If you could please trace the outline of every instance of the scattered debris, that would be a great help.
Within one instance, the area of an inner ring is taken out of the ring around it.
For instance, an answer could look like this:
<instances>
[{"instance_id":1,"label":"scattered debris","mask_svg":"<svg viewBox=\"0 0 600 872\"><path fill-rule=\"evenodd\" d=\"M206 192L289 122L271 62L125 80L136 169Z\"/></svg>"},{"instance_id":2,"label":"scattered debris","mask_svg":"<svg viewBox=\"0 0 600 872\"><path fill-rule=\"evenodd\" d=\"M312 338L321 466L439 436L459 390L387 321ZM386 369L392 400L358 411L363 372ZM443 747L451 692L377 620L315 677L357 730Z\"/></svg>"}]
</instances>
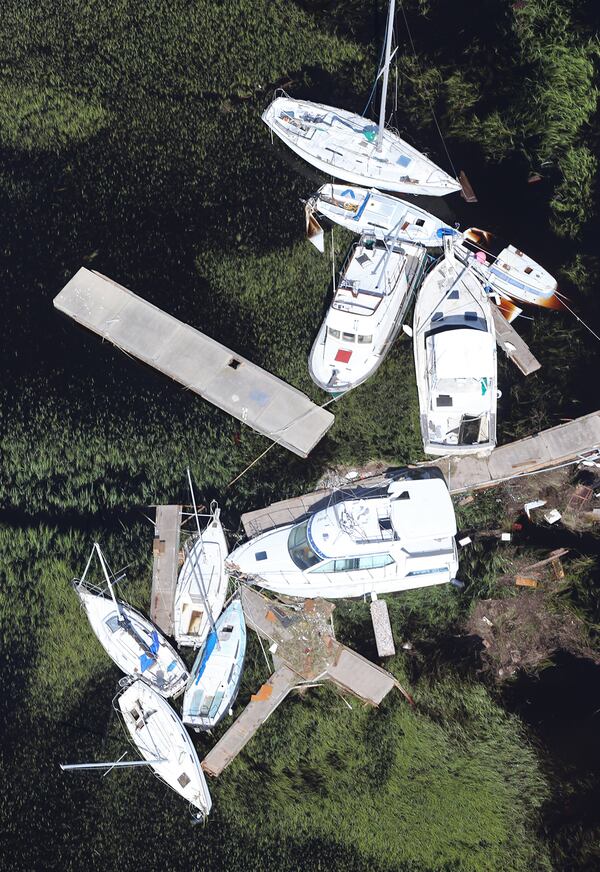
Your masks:
<instances>
[{"instance_id":1,"label":"scattered debris","mask_svg":"<svg viewBox=\"0 0 600 872\"><path fill-rule=\"evenodd\" d=\"M535 579L519 575L517 575L515 581L516 586L521 586L537 588L538 586L538 581Z\"/></svg>"},{"instance_id":2,"label":"scattered debris","mask_svg":"<svg viewBox=\"0 0 600 872\"><path fill-rule=\"evenodd\" d=\"M510 542L512 538L512 537L511 533L503 532L501 535L501 541Z\"/></svg>"},{"instance_id":3,"label":"scattered debris","mask_svg":"<svg viewBox=\"0 0 600 872\"><path fill-rule=\"evenodd\" d=\"M458 503L459 506L466 506L471 504L475 501L475 497L472 495L467 495L459 500Z\"/></svg>"},{"instance_id":4,"label":"scattered debris","mask_svg":"<svg viewBox=\"0 0 600 872\"><path fill-rule=\"evenodd\" d=\"M562 516L560 512L556 509L552 509L544 514L543 517L549 524L553 524L561 520Z\"/></svg>"},{"instance_id":5,"label":"scattered debris","mask_svg":"<svg viewBox=\"0 0 600 872\"><path fill-rule=\"evenodd\" d=\"M546 501L544 500L538 499L525 503L524 508L526 514L528 519L531 519L531 510L542 507L546 505Z\"/></svg>"},{"instance_id":6,"label":"scattered debris","mask_svg":"<svg viewBox=\"0 0 600 872\"><path fill-rule=\"evenodd\" d=\"M472 543L472 539L468 536L465 537L458 540L458 544L462 547L464 547Z\"/></svg>"}]
</instances>

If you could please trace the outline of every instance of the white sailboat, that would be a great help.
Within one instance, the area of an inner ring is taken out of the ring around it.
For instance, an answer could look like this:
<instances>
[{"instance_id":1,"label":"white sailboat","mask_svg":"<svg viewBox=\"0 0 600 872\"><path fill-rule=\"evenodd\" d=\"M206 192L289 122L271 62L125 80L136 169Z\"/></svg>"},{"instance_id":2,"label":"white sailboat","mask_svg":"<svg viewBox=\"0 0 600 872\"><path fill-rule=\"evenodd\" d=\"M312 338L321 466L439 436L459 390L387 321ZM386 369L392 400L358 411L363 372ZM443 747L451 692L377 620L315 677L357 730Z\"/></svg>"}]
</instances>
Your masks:
<instances>
[{"instance_id":1,"label":"white sailboat","mask_svg":"<svg viewBox=\"0 0 600 872\"><path fill-rule=\"evenodd\" d=\"M353 113L318 103L293 99L286 95L276 97L262 115L262 119L279 138L298 155L328 175L359 185L406 193L442 196L460 190L461 185L423 154L408 144L397 134L385 128L387 95L395 8L395 0L390 0L386 29L384 59L378 78L382 75L382 92L378 124Z\"/></svg>"},{"instance_id":2,"label":"white sailboat","mask_svg":"<svg viewBox=\"0 0 600 872\"><path fill-rule=\"evenodd\" d=\"M184 546L185 560L179 574L176 588L174 606L174 635L178 645L184 646L199 647L204 641L212 624L220 614L226 598L228 579L224 564L228 548L223 528L220 519L220 512L216 504L212 504L210 518L205 528L201 530L191 478L188 469L188 480L193 503L197 534L191 542L186 542Z\"/></svg>"},{"instance_id":3,"label":"white sailboat","mask_svg":"<svg viewBox=\"0 0 600 872\"><path fill-rule=\"evenodd\" d=\"M445 256L428 274L419 292L415 306L413 329L414 354L419 401L421 430L425 452L434 455L477 453L491 451L496 443L497 371L495 331L490 302L479 280L468 265L464 266L454 259L452 238L447 236L444 241Z\"/></svg>"},{"instance_id":4,"label":"white sailboat","mask_svg":"<svg viewBox=\"0 0 600 872\"><path fill-rule=\"evenodd\" d=\"M233 600L217 621L214 629L209 634L193 666L183 700L182 718L184 723L192 726L198 731L211 729L218 724L230 709L237 695L242 673L246 647L246 626L241 602L239 598Z\"/></svg>"},{"instance_id":5,"label":"white sailboat","mask_svg":"<svg viewBox=\"0 0 600 872\"><path fill-rule=\"evenodd\" d=\"M176 696L184 691L188 675L187 668L175 651L156 627L136 610L116 597L113 584L99 543L95 543L81 579L74 580L73 586L85 609L92 629L108 655L125 674L141 678L164 697ZM110 594L107 598L101 590L86 583L86 579L94 554L98 557Z\"/></svg>"},{"instance_id":6,"label":"white sailboat","mask_svg":"<svg viewBox=\"0 0 600 872\"><path fill-rule=\"evenodd\" d=\"M391 236L402 242L418 243L427 247L441 247L443 234L454 232L452 228L440 219L413 204L377 190L330 183L321 186L314 196L309 199L307 205L311 211L357 234L368 232L373 233L381 240Z\"/></svg>"},{"instance_id":7,"label":"white sailboat","mask_svg":"<svg viewBox=\"0 0 600 872\"><path fill-rule=\"evenodd\" d=\"M562 305L556 294L558 285L556 279L539 264L523 252L490 232L474 228L469 228L455 238L455 255L464 263L470 262L472 271L488 286L502 297L541 307L559 309Z\"/></svg>"},{"instance_id":8,"label":"white sailboat","mask_svg":"<svg viewBox=\"0 0 600 872\"><path fill-rule=\"evenodd\" d=\"M322 389L331 393L342 393L362 383L373 374L388 352L401 326L405 314L410 304L413 292L422 274L427 256L426 251L422 246L409 243L401 244L392 238L382 242L370 233L364 235L352 247L340 274L340 278L332 302L313 345L309 359L309 371L312 379Z\"/></svg>"},{"instance_id":9,"label":"white sailboat","mask_svg":"<svg viewBox=\"0 0 600 872\"><path fill-rule=\"evenodd\" d=\"M434 478L393 482L385 495L357 495L333 503L301 522L276 528L253 538L233 551L228 558L228 567L242 580L282 595L301 598L341 598L380 594L451 582L459 566L455 540L456 524L452 502L444 478Z\"/></svg>"},{"instance_id":10,"label":"white sailboat","mask_svg":"<svg viewBox=\"0 0 600 872\"><path fill-rule=\"evenodd\" d=\"M190 803L198 812L201 817L206 817L210 812L212 801L198 757L189 735L178 716L169 703L142 681L136 680L117 697L117 702L130 738L142 757L147 760L158 777Z\"/></svg>"}]
</instances>

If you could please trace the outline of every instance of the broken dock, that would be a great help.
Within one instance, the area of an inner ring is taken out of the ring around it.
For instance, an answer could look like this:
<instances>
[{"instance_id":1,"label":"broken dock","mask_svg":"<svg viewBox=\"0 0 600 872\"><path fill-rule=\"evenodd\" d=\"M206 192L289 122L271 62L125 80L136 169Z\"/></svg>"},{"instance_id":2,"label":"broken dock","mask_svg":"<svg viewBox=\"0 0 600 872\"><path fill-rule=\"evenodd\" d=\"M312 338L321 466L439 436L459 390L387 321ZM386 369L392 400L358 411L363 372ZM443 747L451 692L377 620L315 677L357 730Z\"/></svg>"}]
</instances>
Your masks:
<instances>
[{"instance_id":1,"label":"broken dock","mask_svg":"<svg viewBox=\"0 0 600 872\"><path fill-rule=\"evenodd\" d=\"M123 351L160 371L266 437L305 458L332 425L334 417L329 411L313 403L305 394L192 327L171 316L100 273L81 268L54 299L54 306L77 322L106 339Z\"/></svg>"},{"instance_id":2,"label":"broken dock","mask_svg":"<svg viewBox=\"0 0 600 872\"><path fill-rule=\"evenodd\" d=\"M179 566L179 551L182 511L182 505L161 505L156 507L155 530L153 544L153 565L150 615L153 623L169 636L173 635L173 620L174 598Z\"/></svg>"},{"instance_id":3,"label":"broken dock","mask_svg":"<svg viewBox=\"0 0 600 872\"><path fill-rule=\"evenodd\" d=\"M525 376L529 375L541 368L541 364L535 357L525 342L504 316L498 307L492 303L492 312L498 346L504 350L509 359L516 365Z\"/></svg>"}]
</instances>

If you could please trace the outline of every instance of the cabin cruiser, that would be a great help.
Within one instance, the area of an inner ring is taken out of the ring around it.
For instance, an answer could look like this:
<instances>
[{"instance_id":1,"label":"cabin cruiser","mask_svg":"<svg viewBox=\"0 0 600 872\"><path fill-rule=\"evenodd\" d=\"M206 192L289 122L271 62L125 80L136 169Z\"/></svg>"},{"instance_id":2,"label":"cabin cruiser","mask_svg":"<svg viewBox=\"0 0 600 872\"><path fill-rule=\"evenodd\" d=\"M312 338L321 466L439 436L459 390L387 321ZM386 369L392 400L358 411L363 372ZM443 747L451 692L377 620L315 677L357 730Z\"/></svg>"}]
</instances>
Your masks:
<instances>
[{"instance_id":1,"label":"cabin cruiser","mask_svg":"<svg viewBox=\"0 0 600 872\"><path fill-rule=\"evenodd\" d=\"M474 228L470 228L455 237L455 255L464 263L469 263L473 272L488 286L503 297L538 306L549 308L561 308L560 299L556 296L557 282L555 278L535 261L511 244L506 243L498 237L490 232Z\"/></svg>"},{"instance_id":2,"label":"cabin cruiser","mask_svg":"<svg viewBox=\"0 0 600 872\"><path fill-rule=\"evenodd\" d=\"M469 267L454 260L452 238L445 237L445 257L430 271L422 285L415 306L413 329L414 356L419 400L421 430L425 453L436 455L478 453L492 450L496 442L497 371L495 331L490 301L479 280Z\"/></svg>"},{"instance_id":3,"label":"cabin cruiser","mask_svg":"<svg viewBox=\"0 0 600 872\"><path fill-rule=\"evenodd\" d=\"M423 272L427 255L422 246L390 240L383 242L370 233L364 235L353 245L341 271L334 297L311 350L309 361L309 372L314 382L325 391L338 394L356 387L373 374L388 352L399 330L410 303L415 286Z\"/></svg>"},{"instance_id":4,"label":"cabin cruiser","mask_svg":"<svg viewBox=\"0 0 600 872\"><path fill-rule=\"evenodd\" d=\"M403 200L377 190L330 183L322 186L308 201L308 207L315 213L357 234L372 232L378 239L383 240L390 236L401 242L419 243L427 247L441 248L443 234L455 232L450 226L425 210Z\"/></svg>"},{"instance_id":5,"label":"cabin cruiser","mask_svg":"<svg viewBox=\"0 0 600 872\"><path fill-rule=\"evenodd\" d=\"M283 526L261 534L235 549L228 557L227 567L242 580L282 595L303 598L340 598L379 594L451 582L457 573L456 522L452 503L444 478L434 478L392 482L384 495L351 496L335 502L298 523Z\"/></svg>"}]
</instances>

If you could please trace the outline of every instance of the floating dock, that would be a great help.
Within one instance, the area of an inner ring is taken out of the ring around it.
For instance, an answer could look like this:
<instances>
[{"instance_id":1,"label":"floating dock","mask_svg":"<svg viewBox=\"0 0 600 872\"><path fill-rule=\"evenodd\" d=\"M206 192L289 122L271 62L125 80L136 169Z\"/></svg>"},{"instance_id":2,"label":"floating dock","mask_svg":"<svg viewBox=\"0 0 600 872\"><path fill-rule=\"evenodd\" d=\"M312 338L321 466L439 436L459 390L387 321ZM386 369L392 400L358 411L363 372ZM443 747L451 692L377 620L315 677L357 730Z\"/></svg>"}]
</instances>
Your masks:
<instances>
[{"instance_id":1,"label":"floating dock","mask_svg":"<svg viewBox=\"0 0 600 872\"><path fill-rule=\"evenodd\" d=\"M419 466L436 466L443 472L451 494L487 488L520 475L542 470L597 454L600 449L600 410L498 448L485 457L474 455L443 457ZM245 513L241 518L247 537L251 538L276 527L300 521L308 515L325 507L338 495L367 496L377 489L385 489L393 479L394 470L386 473L366 478L341 490L323 489L275 503L265 508Z\"/></svg>"},{"instance_id":2,"label":"floating dock","mask_svg":"<svg viewBox=\"0 0 600 872\"><path fill-rule=\"evenodd\" d=\"M190 326L169 315L112 280L82 267L54 299L54 306L77 322L106 339L123 351L150 365L265 436L305 458L332 425L335 417L328 411L314 404L305 394Z\"/></svg>"},{"instance_id":3,"label":"floating dock","mask_svg":"<svg viewBox=\"0 0 600 872\"><path fill-rule=\"evenodd\" d=\"M179 566L179 553L182 507L178 505L162 505L156 507L155 531L153 545L153 561L152 584L150 616L153 623L169 636L173 634L173 620L174 598Z\"/></svg>"},{"instance_id":4,"label":"floating dock","mask_svg":"<svg viewBox=\"0 0 600 872\"><path fill-rule=\"evenodd\" d=\"M496 335L496 341L499 347L503 349L509 358L520 370L526 377L541 368L541 364L534 356L525 342L504 316L498 307L492 303L492 311Z\"/></svg>"}]
</instances>

